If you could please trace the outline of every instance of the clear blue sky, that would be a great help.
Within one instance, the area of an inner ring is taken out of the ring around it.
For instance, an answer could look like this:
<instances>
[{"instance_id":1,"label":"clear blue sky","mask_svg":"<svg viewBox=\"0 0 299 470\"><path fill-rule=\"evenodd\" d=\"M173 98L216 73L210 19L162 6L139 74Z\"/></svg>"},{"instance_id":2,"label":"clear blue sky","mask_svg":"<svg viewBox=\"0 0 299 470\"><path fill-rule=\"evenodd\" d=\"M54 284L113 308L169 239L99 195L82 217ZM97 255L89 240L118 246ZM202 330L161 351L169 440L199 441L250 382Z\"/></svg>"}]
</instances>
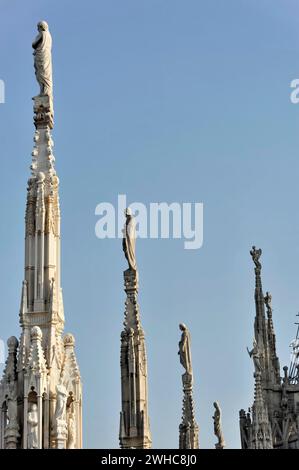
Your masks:
<instances>
[{"instance_id":1,"label":"clear blue sky","mask_svg":"<svg viewBox=\"0 0 299 470\"><path fill-rule=\"evenodd\" d=\"M228 447L239 447L238 410L251 405L253 396L252 365L245 350L253 335L254 304L253 299L254 279L249 250L253 243L262 248L264 290L270 290L273 296L274 318L281 364L289 363L289 344L295 333L294 320L299 307L299 249L298 184L299 106L290 102L290 81L299 77L299 6L297 0L104 0L90 1L0 0L0 78L6 82L6 103L0 105L1 209L0 246L0 286L1 338L19 334L18 316L23 270L24 211L27 181L33 144L32 98L38 91L34 75L31 45L39 19L48 20L54 43L55 117L54 133L56 166L61 182L62 232L62 273L67 331L74 332L84 388L84 447L117 448L120 404L119 350L125 298L122 273L126 266L119 240L100 241L95 236L95 206L102 201L115 203L118 194L127 194L130 202L204 202L204 245L199 251L183 250L182 240L139 240L137 250L140 279L140 304L148 354L150 415L154 447L176 448L181 411L181 369L177 354L179 336L178 323L184 321L191 329L195 382L195 404L202 448L213 448L215 440L212 421L213 401L219 399L223 412L223 426Z\"/></svg>"}]
</instances>

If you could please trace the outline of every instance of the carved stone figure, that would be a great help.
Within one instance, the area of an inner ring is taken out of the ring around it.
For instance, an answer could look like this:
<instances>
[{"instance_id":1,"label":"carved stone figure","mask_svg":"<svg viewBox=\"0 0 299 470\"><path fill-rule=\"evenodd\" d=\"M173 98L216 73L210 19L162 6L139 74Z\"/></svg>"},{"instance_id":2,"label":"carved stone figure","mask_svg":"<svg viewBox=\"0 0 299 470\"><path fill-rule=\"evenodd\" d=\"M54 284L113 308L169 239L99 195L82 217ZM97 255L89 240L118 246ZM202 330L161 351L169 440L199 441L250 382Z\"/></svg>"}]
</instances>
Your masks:
<instances>
[{"instance_id":1,"label":"carved stone figure","mask_svg":"<svg viewBox=\"0 0 299 470\"><path fill-rule=\"evenodd\" d=\"M251 251L250 252L251 255L257 269L260 270L261 268L261 262L260 264L259 259L262 253L262 250L260 249L257 250L255 246L253 246Z\"/></svg>"},{"instance_id":2,"label":"carved stone figure","mask_svg":"<svg viewBox=\"0 0 299 470\"><path fill-rule=\"evenodd\" d=\"M260 354L258 345L256 340L254 337L253 342L253 348L250 352L248 348L247 349L248 353L250 357L252 357L254 365L255 373L261 373L262 369L260 359Z\"/></svg>"},{"instance_id":3,"label":"carved stone figure","mask_svg":"<svg viewBox=\"0 0 299 470\"><path fill-rule=\"evenodd\" d=\"M65 420L66 412L67 392L66 387L61 383L56 386L57 399L56 400L55 421L60 421Z\"/></svg>"},{"instance_id":4,"label":"carved stone figure","mask_svg":"<svg viewBox=\"0 0 299 470\"><path fill-rule=\"evenodd\" d=\"M18 426L17 419L17 397L16 382L12 382L10 383L9 384L9 392L7 396L7 414L9 421L9 426L12 427L16 427Z\"/></svg>"},{"instance_id":5,"label":"carved stone figure","mask_svg":"<svg viewBox=\"0 0 299 470\"><path fill-rule=\"evenodd\" d=\"M28 429L27 442L27 448L30 449L38 449L38 409L36 404L35 403L31 405L31 409L28 411L27 424Z\"/></svg>"},{"instance_id":6,"label":"carved stone figure","mask_svg":"<svg viewBox=\"0 0 299 470\"><path fill-rule=\"evenodd\" d=\"M137 269L135 251L136 231L135 220L129 207L125 211L126 220L125 225L123 231L123 249L124 253L129 265L129 269L136 271Z\"/></svg>"},{"instance_id":7,"label":"carved stone figure","mask_svg":"<svg viewBox=\"0 0 299 470\"><path fill-rule=\"evenodd\" d=\"M192 375L192 370L191 349L191 340L189 331L185 324L181 323L179 327L182 332L181 339L179 343L179 350L178 354L180 355L180 361L183 366L188 374Z\"/></svg>"},{"instance_id":8,"label":"carved stone figure","mask_svg":"<svg viewBox=\"0 0 299 470\"><path fill-rule=\"evenodd\" d=\"M224 437L222 432L221 423L221 410L218 402L214 402L214 406L215 410L213 417L214 425L214 433L215 435L218 439L218 443L215 444L216 448L218 449L222 449L225 445Z\"/></svg>"},{"instance_id":9,"label":"carved stone figure","mask_svg":"<svg viewBox=\"0 0 299 470\"><path fill-rule=\"evenodd\" d=\"M266 292L266 296L264 298L265 304L267 308L267 310L272 312L272 295L268 292Z\"/></svg>"},{"instance_id":10,"label":"carved stone figure","mask_svg":"<svg viewBox=\"0 0 299 470\"><path fill-rule=\"evenodd\" d=\"M76 426L74 412L72 411L71 410L68 414L68 433L67 448L69 449L73 449L75 448L76 438Z\"/></svg>"},{"instance_id":11,"label":"carved stone figure","mask_svg":"<svg viewBox=\"0 0 299 470\"><path fill-rule=\"evenodd\" d=\"M48 28L48 24L44 21L40 21L37 26L38 30L38 34L32 44L33 49L35 74L40 87L40 96L46 95L52 98L52 89L53 85L52 78L52 58L51 54L52 44L52 40L51 35Z\"/></svg>"}]
</instances>

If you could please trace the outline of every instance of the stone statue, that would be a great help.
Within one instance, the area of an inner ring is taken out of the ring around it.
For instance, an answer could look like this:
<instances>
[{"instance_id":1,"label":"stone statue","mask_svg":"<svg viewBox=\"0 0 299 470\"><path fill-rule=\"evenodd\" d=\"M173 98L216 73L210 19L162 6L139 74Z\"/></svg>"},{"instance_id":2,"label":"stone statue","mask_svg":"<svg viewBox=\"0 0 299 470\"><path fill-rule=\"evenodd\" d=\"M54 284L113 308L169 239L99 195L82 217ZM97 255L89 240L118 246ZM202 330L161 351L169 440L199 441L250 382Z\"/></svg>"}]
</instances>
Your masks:
<instances>
[{"instance_id":1,"label":"stone statue","mask_svg":"<svg viewBox=\"0 0 299 470\"><path fill-rule=\"evenodd\" d=\"M255 264L256 268L260 270L261 268L261 262L260 264L259 259L262 253L262 250L260 249L257 250L255 246L253 246L251 251L250 252L250 253Z\"/></svg>"},{"instance_id":2,"label":"stone statue","mask_svg":"<svg viewBox=\"0 0 299 470\"><path fill-rule=\"evenodd\" d=\"M52 40L51 35L48 28L48 24L44 21L40 21L37 26L38 30L38 34L32 44L33 49L35 74L40 87L40 96L48 95L52 99L52 90L53 86L52 77L52 56L51 58Z\"/></svg>"},{"instance_id":3,"label":"stone statue","mask_svg":"<svg viewBox=\"0 0 299 470\"><path fill-rule=\"evenodd\" d=\"M185 324L181 323L179 327L182 332L181 339L179 343L179 350L178 354L180 355L180 361L187 373L187 374L192 375L192 371L191 350L191 340L190 333L188 329Z\"/></svg>"},{"instance_id":4,"label":"stone statue","mask_svg":"<svg viewBox=\"0 0 299 470\"><path fill-rule=\"evenodd\" d=\"M17 419L17 397L16 382L13 382L9 383L9 392L7 396L7 414L9 421L9 427L16 427L18 426Z\"/></svg>"},{"instance_id":5,"label":"stone statue","mask_svg":"<svg viewBox=\"0 0 299 470\"><path fill-rule=\"evenodd\" d=\"M255 373L261 373L262 369L260 361L260 354L258 345L256 340L254 337L253 342L253 348L250 352L248 348L247 349L249 356L253 358L254 367L255 369Z\"/></svg>"},{"instance_id":6,"label":"stone statue","mask_svg":"<svg viewBox=\"0 0 299 470\"><path fill-rule=\"evenodd\" d=\"M127 208L125 211L126 220L125 225L123 231L123 249L124 253L129 265L129 269L136 271L137 269L135 253L136 230L135 221L130 208Z\"/></svg>"},{"instance_id":7,"label":"stone statue","mask_svg":"<svg viewBox=\"0 0 299 470\"><path fill-rule=\"evenodd\" d=\"M56 390L57 396L56 401L55 420L57 421L61 421L65 420L66 411L67 393L66 387L61 383L60 383L56 386Z\"/></svg>"},{"instance_id":8,"label":"stone statue","mask_svg":"<svg viewBox=\"0 0 299 470\"><path fill-rule=\"evenodd\" d=\"M267 308L267 310L272 312L272 295L268 292L266 292L266 296L264 297L264 301Z\"/></svg>"},{"instance_id":9,"label":"stone statue","mask_svg":"<svg viewBox=\"0 0 299 470\"><path fill-rule=\"evenodd\" d=\"M76 438L76 426L74 412L72 411L71 410L68 414L68 431L67 448L69 449L73 449L75 448Z\"/></svg>"},{"instance_id":10,"label":"stone statue","mask_svg":"<svg viewBox=\"0 0 299 470\"><path fill-rule=\"evenodd\" d=\"M215 410L213 417L214 425L214 433L215 435L218 439L218 443L214 444L217 449L222 449L225 445L224 437L222 432L221 423L221 410L218 402L214 402L214 406Z\"/></svg>"},{"instance_id":11,"label":"stone statue","mask_svg":"<svg viewBox=\"0 0 299 470\"><path fill-rule=\"evenodd\" d=\"M28 430L27 435L27 448L30 449L38 449L38 410L37 406L34 402L31 406L31 408L28 412L27 423Z\"/></svg>"}]
</instances>

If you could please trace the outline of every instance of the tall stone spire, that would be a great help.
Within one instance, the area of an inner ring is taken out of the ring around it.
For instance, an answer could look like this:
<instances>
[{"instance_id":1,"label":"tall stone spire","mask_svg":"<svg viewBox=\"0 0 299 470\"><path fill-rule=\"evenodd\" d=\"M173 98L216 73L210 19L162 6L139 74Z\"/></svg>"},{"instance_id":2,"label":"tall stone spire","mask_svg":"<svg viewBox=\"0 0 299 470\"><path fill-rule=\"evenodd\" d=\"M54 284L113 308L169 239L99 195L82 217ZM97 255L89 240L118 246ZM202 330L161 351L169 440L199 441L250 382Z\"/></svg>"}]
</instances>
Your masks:
<instances>
[{"instance_id":1,"label":"tall stone spire","mask_svg":"<svg viewBox=\"0 0 299 470\"><path fill-rule=\"evenodd\" d=\"M150 429L148 409L147 356L146 358L145 337L141 324L139 308L137 299L138 295L138 273L136 264L135 249L135 242L136 236L134 219L129 209L127 209L123 240L123 248L129 267L124 273L124 282L126 295L124 328L121 334L121 351L120 355L121 377L121 387L122 409L120 416L120 423L119 440L121 448L150 448L152 443Z\"/></svg>"},{"instance_id":2,"label":"tall stone spire","mask_svg":"<svg viewBox=\"0 0 299 470\"><path fill-rule=\"evenodd\" d=\"M179 343L179 351L180 361L186 372L182 376L183 394L182 420L179 429L179 449L199 449L199 428L196 422L195 417L193 394L193 374L191 354L191 342L190 333L185 324L180 324L179 327L182 332L181 339Z\"/></svg>"},{"instance_id":3,"label":"tall stone spire","mask_svg":"<svg viewBox=\"0 0 299 470\"><path fill-rule=\"evenodd\" d=\"M5 437L0 443L2 447L12 446L5 436L12 421L17 429L15 447L26 448L65 448L69 446L70 435L76 433L71 445L79 449L82 445L82 432L81 413L82 395L80 374L73 351L74 339L72 335L62 336L64 325L64 314L60 272L60 226L59 181L54 165L53 144L51 133L53 128L52 61L51 50L52 40L47 23L43 21L38 24L39 34L33 43L36 78L40 86L40 94L34 97L34 118L35 130L31 169L32 175L28 182L25 221L25 265L19 318L22 332L18 349L14 348L15 366L15 376L10 372L11 366L5 370L0 388L1 426L1 435ZM17 416L9 416L7 403L12 400L11 396L15 396ZM58 391L65 387L64 397Z\"/></svg>"},{"instance_id":4,"label":"tall stone spire","mask_svg":"<svg viewBox=\"0 0 299 470\"><path fill-rule=\"evenodd\" d=\"M268 291L264 298L261 277L261 271L262 267L259 260L262 253L261 249L256 249L254 245L250 253L255 265L255 299L256 313L254 325L254 335L257 346L259 350L259 358L261 365L261 381L264 386L268 382L279 384L280 382L280 367L278 358L276 354L276 341L272 317L272 296ZM267 319L265 312L265 304L267 308Z\"/></svg>"},{"instance_id":5,"label":"tall stone spire","mask_svg":"<svg viewBox=\"0 0 299 470\"><path fill-rule=\"evenodd\" d=\"M253 349L248 353L253 358L255 386L254 402L251 410L246 414L244 410L240 410L240 428L242 448L266 449L275 448L293 448L299 449L299 391L297 383L291 383L287 367L284 367L284 377L281 382L279 361L276 351L276 341L272 316L272 296L268 291L264 298L261 281L261 265L259 261L262 252L253 247L250 253L255 264L255 295L256 313L254 327L254 334ZM265 316L265 304L267 309L267 318Z\"/></svg>"}]
</instances>

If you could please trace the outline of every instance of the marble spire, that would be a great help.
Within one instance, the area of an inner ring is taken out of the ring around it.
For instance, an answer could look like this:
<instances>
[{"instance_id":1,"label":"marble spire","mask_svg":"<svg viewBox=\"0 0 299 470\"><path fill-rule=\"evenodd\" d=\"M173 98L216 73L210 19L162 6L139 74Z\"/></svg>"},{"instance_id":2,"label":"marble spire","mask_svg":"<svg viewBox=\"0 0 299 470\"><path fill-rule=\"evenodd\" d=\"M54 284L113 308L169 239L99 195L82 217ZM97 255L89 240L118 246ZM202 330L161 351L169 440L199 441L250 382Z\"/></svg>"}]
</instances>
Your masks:
<instances>
[{"instance_id":1,"label":"marble spire","mask_svg":"<svg viewBox=\"0 0 299 470\"><path fill-rule=\"evenodd\" d=\"M134 219L129 209L125 212L126 218L125 226L123 232L123 250L129 266L124 272L124 281L126 297L124 327L121 333L121 350L120 355L121 377L121 395L122 409L120 415L120 421L119 440L121 448L150 448L152 443L151 438L148 409L147 355L146 357L145 338L144 331L141 325L139 305L138 304L138 273L136 264L135 247L135 241L136 237Z\"/></svg>"},{"instance_id":2,"label":"marble spire","mask_svg":"<svg viewBox=\"0 0 299 470\"><path fill-rule=\"evenodd\" d=\"M25 221L25 264L19 316L21 329L20 342L9 340L11 344L8 361L0 387L0 448L67 448L70 434L74 435L73 429L75 424L75 439L72 437L72 448L82 448L82 391L80 374L74 350L75 341L73 336L69 334L62 337L65 323L60 271L60 223L59 180L56 173L51 132L54 126L53 115L53 92L51 47L52 41L47 23L43 21L38 24L39 33L33 44L35 73L41 92L33 98L34 122L35 130L31 169L32 174L28 181ZM60 400L59 387L65 387L65 400ZM17 416L9 416L14 408ZM13 427L15 439L11 439ZM15 399L15 408L10 403ZM58 417L57 408L61 411Z\"/></svg>"},{"instance_id":3,"label":"marble spire","mask_svg":"<svg viewBox=\"0 0 299 470\"><path fill-rule=\"evenodd\" d=\"M179 343L179 352L180 362L186 372L182 375L183 393L182 421L179 427L179 449L199 449L199 428L196 422L195 417L193 394L193 374L191 354L191 338L190 333L186 325L182 323L179 327L182 333L180 342Z\"/></svg>"}]
</instances>

